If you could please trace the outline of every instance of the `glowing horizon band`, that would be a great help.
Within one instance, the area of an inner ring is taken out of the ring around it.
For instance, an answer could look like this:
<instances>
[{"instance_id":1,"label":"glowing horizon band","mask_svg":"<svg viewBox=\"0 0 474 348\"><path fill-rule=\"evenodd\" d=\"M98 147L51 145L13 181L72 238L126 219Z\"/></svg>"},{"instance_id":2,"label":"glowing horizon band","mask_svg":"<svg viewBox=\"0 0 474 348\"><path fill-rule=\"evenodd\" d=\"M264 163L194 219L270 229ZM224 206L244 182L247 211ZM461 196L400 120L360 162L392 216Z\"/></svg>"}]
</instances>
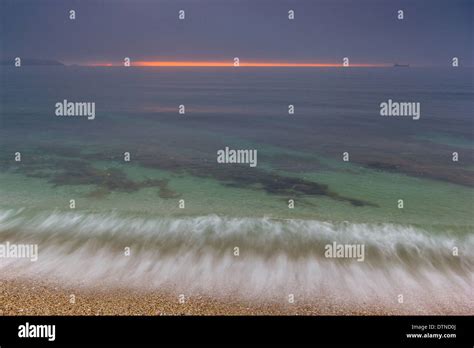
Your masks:
<instances>
[{"instance_id":1,"label":"glowing horizon band","mask_svg":"<svg viewBox=\"0 0 474 348\"><path fill-rule=\"evenodd\" d=\"M241 67L342 67L386 67L391 65L385 64L350 64L349 66L345 66L341 63L336 64L334 63L301 63L279 62L242 62L236 67L233 62L224 61L137 61L135 62L131 62L130 66L135 67L230 67L234 68ZM86 65L93 66L104 66L115 67L123 66L123 64L103 63L92 63Z\"/></svg>"}]
</instances>

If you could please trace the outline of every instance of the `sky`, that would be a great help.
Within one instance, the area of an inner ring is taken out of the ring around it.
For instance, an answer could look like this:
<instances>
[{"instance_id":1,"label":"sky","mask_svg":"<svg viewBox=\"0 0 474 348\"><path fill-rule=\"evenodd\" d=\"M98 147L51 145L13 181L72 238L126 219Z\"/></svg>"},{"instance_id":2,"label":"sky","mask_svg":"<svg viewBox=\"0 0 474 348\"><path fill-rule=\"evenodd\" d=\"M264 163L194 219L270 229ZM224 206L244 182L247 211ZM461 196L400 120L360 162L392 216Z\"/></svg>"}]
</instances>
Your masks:
<instances>
[{"instance_id":1,"label":"sky","mask_svg":"<svg viewBox=\"0 0 474 348\"><path fill-rule=\"evenodd\" d=\"M132 62L175 61L231 61L238 56L241 62L273 62L340 63L343 57L349 57L351 64L389 64L398 63L425 66L450 64L452 57L459 57L461 65L473 66L473 17L474 1L468 0L208 0L0 0L0 58L16 57L55 59L68 64L121 64L124 57L130 57ZM404 11L404 20L398 20L396 12L400 9ZM185 10L185 20L178 20L178 10ZM70 9L76 10L76 20L69 20ZM288 20L289 9L295 10L295 20Z\"/></svg>"}]
</instances>

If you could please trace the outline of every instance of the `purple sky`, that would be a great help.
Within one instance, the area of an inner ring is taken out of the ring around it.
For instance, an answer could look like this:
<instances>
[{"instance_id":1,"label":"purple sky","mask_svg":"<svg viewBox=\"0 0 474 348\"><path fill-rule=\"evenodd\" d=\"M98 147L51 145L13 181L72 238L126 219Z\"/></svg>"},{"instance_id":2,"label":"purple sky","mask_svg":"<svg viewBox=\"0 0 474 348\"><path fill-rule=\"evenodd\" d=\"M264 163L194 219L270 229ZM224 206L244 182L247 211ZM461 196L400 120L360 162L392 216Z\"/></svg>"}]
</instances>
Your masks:
<instances>
[{"instance_id":1,"label":"purple sky","mask_svg":"<svg viewBox=\"0 0 474 348\"><path fill-rule=\"evenodd\" d=\"M258 60L336 62L347 56L355 63L409 63L413 65L448 65L454 56L459 57L462 65L472 66L473 42L473 1L469 0L357 0L198 0L134 0L89 0L2 0L0 4L1 30L1 57L52 58L68 63L78 63L104 61L119 62L126 56L136 60L170 59L175 60L227 60L237 56L243 59ZM295 20L289 21L287 17L289 8L295 10ZM405 11L405 19L400 21L396 18L399 8ZM186 20L178 20L179 9L186 10ZM69 20L69 9L76 10L76 21Z\"/></svg>"}]
</instances>

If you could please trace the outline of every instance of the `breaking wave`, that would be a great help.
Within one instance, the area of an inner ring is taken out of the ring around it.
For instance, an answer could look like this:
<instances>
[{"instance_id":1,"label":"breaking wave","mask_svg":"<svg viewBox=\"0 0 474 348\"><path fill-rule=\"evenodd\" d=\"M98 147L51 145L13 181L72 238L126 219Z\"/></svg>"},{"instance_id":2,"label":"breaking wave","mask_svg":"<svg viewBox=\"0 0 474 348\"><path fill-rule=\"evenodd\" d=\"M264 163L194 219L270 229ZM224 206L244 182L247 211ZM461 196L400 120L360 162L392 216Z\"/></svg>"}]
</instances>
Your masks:
<instances>
[{"instance_id":1,"label":"breaking wave","mask_svg":"<svg viewBox=\"0 0 474 348\"><path fill-rule=\"evenodd\" d=\"M39 253L38 262L9 258L0 259L0 273L5 277L52 278L67 282L153 289L167 289L220 296L229 295L256 298L277 298L289 293L313 300L323 295L358 302L374 299L390 304L396 303L396 294L407 294L407 304L416 297L416 305L420 305L420 299L429 305L458 305L472 310L474 251L474 233L439 232L429 231L418 227L387 224L332 223L313 220L289 220L269 218L236 218L213 215L196 217L145 217L127 216L112 212L99 214L90 213L54 212L33 213L21 210L0 210L0 242L38 244ZM364 260L352 258L329 258L325 256L326 246L335 244L340 245L364 245ZM125 256L125 248L130 248L130 256ZM452 255L457 247L458 255Z\"/></svg>"}]
</instances>

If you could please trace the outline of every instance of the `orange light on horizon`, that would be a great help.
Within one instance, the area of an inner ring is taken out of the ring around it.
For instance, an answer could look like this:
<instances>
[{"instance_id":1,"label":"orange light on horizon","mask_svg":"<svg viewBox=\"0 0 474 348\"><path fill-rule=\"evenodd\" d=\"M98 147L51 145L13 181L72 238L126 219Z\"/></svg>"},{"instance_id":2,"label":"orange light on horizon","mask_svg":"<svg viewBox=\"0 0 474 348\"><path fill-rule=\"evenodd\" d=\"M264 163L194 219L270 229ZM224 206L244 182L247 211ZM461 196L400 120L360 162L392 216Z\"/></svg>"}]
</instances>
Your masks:
<instances>
[{"instance_id":1,"label":"orange light on horizon","mask_svg":"<svg viewBox=\"0 0 474 348\"><path fill-rule=\"evenodd\" d=\"M317 67L321 68L334 67L344 67L342 63L334 64L336 63L313 63L281 62L260 62L256 61L240 62L238 66L235 66L233 61L137 61L131 62L130 66L135 67L234 67L308 67ZM391 65L385 64L350 64L349 67L386 67ZM102 63L92 63L86 65L93 66L123 66L122 64Z\"/></svg>"}]
</instances>

